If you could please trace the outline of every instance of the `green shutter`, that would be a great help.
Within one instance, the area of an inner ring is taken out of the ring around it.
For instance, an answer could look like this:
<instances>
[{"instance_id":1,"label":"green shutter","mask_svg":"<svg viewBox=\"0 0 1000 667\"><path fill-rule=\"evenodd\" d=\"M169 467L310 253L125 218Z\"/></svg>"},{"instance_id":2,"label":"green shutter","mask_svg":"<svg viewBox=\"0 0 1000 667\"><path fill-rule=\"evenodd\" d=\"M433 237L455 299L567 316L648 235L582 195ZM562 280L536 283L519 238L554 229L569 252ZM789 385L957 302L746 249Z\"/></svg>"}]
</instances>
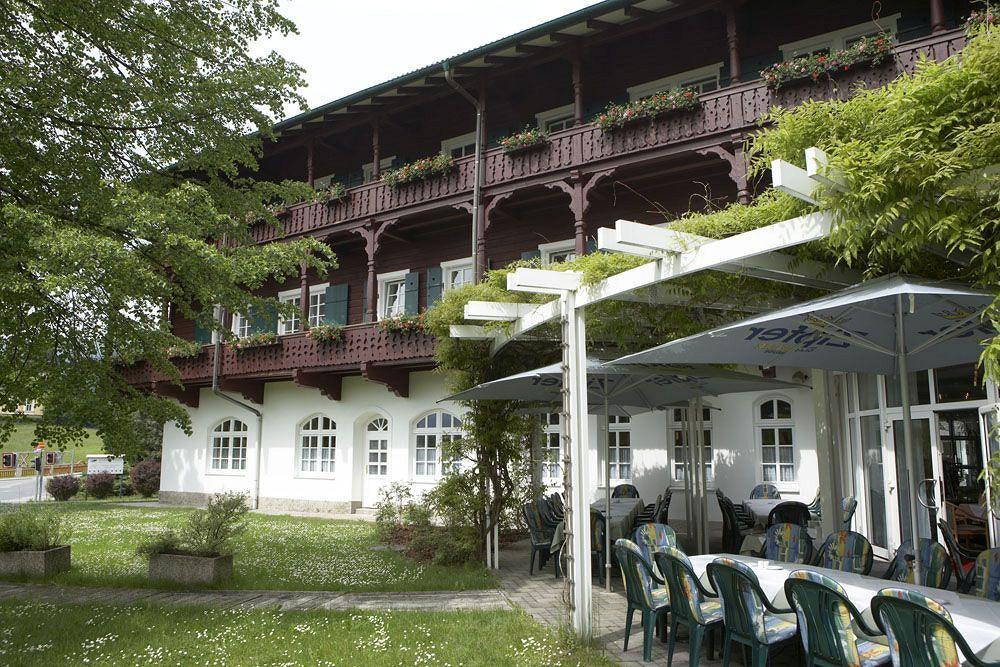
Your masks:
<instances>
[{"instance_id":1,"label":"green shutter","mask_svg":"<svg viewBox=\"0 0 1000 667\"><path fill-rule=\"evenodd\" d=\"M348 283L330 285L325 289L324 323L339 325L346 325L348 317Z\"/></svg>"},{"instance_id":2,"label":"green shutter","mask_svg":"<svg viewBox=\"0 0 1000 667\"><path fill-rule=\"evenodd\" d=\"M598 246L596 238L588 238L586 242L586 254L590 254L598 251Z\"/></svg>"},{"instance_id":3,"label":"green shutter","mask_svg":"<svg viewBox=\"0 0 1000 667\"><path fill-rule=\"evenodd\" d=\"M276 309L274 305L269 304L262 309L256 309L251 311L251 332L258 333L266 332L277 333L277 328L278 318Z\"/></svg>"},{"instance_id":4,"label":"green shutter","mask_svg":"<svg viewBox=\"0 0 1000 667\"><path fill-rule=\"evenodd\" d=\"M196 323L194 329L194 341L202 345L212 343L212 333L211 329L202 326Z\"/></svg>"},{"instance_id":5,"label":"green shutter","mask_svg":"<svg viewBox=\"0 0 1000 667\"><path fill-rule=\"evenodd\" d=\"M536 249L537 250L526 251L521 254L521 259L525 261L530 261L536 259L540 259L541 255L540 251Z\"/></svg>"},{"instance_id":6,"label":"green shutter","mask_svg":"<svg viewBox=\"0 0 1000 667\"><path fill-rule=\"evenodd\" d=\"M405 280L404 303L404 313L408 315L416 315L419 311L419 272L412 271L406 274Z\"/></svg>"},{"instance_id":7,"label":"green shutter","mask_svg":"<svg viewBox=\"0 0 1000 667\"><path fill-rule=\"evenodd\" d=\"M431 267L427 269L427 307L429 308L441 298L443 293L443 269L440 267Z\"/></svg>"}]
</instances>

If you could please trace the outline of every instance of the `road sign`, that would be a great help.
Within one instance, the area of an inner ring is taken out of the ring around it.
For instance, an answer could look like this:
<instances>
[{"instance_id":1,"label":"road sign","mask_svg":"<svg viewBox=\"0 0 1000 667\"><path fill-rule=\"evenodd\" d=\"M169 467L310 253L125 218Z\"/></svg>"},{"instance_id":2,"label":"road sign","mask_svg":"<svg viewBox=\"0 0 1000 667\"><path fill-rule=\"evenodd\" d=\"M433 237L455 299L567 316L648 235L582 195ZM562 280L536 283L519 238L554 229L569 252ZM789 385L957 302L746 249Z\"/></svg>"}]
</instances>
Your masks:
<instances>
[{"instance_id":1,"label":"road sign","mask_svg":"<svg viewBox=\"0 0 1000 667\"><path fill-rule=\"evenodd\" d=\"M90 474L100 473L123 474L124 470L124 457L107 455L87 455L87 473Z\"/></svg>"}]
</instances>

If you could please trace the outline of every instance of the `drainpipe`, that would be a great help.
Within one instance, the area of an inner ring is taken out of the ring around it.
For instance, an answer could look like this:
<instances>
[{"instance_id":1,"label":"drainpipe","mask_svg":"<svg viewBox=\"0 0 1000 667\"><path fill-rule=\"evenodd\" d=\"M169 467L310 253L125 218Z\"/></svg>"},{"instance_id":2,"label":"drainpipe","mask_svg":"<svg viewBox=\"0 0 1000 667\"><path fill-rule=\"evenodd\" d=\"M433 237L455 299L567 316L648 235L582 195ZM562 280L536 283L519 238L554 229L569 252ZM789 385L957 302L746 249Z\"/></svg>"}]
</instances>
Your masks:
<instances>
[{"instance_id":1,"label":"drainpipe","mask_svg":"<svg viewBox=\"0 0 1000 667\"><path fill-rule=\"evenodd\" d=\"M262 430L263 416L261 412L255 408L224 393L219 386L221 363L221 336L218 331L214 333L214 348L212 382L212 393L216 396L255 414L257 426L256 430L254 476L251 500L251 509L258 510L260 491L260 473L262 442ZM217 305L215 315L217 321L223 321L225 312Z\"/></svg>"},{"instance_id":2,"label":"drainpipe","mask_svg":"<svg viewBox=\"0 0 1000 667\"><path fill-rule=\"evenodd\" d=\"M478 240L480 224L481 182L482 145L483 125L483 111L484 101L476 98L455 80L449 63L446 61L443 65L445 79L448 83L452 87L476 109L476 131L473 201L472 208L472 230L471 247L473 282L478 282L483 267L478 266Z\"/></svg>"}]
</instances>

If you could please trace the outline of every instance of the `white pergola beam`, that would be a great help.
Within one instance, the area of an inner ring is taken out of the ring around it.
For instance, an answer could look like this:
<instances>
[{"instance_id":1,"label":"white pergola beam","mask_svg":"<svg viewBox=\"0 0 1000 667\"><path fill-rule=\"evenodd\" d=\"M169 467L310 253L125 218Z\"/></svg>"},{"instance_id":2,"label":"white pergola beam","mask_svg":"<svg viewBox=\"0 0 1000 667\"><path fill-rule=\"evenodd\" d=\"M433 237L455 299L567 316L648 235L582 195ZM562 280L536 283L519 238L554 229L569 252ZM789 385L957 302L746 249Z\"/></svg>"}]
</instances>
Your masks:
<instances>
[{"instance_id":1,"label":"white pergola beam","mask_svg":"<svg viewBox=\"0 0 1000 667\"><path fill-rule=\"evenodd\" d=\"M555 271L520 267L506 277L508 290L535 293L560 295L568 291L577 289L581 285L582 273L574 271Z\"/></svg>"},{"instance_id":2,"label":"white pergola beam","mask_svg":"<svg viewBox=\"0 0 1000 667\"><path fill-rule=\"evenodd\" d=\"M449 336L453 338L471 340L490 340L494 338L494 334L483 327L474 325L450 325L449 330Z\"/></svg>"},{"instance_id":3,"label":"white pergola beam","mask_svg":"<svg viewBox=\"0 0 1000 667\"><path fill-rule=\"evenodd\" d=\"M808 177L821 184L845 193L848 189L846 182L840 171L830 167L828 157L820 148L810 147L805 150L806 170Z\"/></svg>"},{"instance_id":4,"label":"white pergola beam","mask_svg":"<svg viewBox=\"0 0 1000 667\"><path fill-rule=\"evenodd\" d=\"M617 220L614 232L614 239L617 243L627 246L656 251L663 253L677 253L689 251L707 241L703 237L674 230L623 220Z\"/></svg>"},{"instance_id":5,"label":"white pergola beam","mask_svg":"<svg viewBox=\"0 0 1000 667\"><path fill-rule=\"evenodd\" d=\"M815 196L819 183L811 178L806 171L781 159L772 161L771 169L773 187L810 204L817 204L818 202Z\"/></svg>"},{"instance_id":6,"label":"white pergola beam","mask_svg":"<svg viewBox=\"0 0 1000 667\"><path fill-rule=\"evenodd\" d=\"M465 319L474 320L497 321L512 321L528 313L534 308L535 304L481 301L470 301L465 305L463 314Z\"/></svg>"}]
</instances>

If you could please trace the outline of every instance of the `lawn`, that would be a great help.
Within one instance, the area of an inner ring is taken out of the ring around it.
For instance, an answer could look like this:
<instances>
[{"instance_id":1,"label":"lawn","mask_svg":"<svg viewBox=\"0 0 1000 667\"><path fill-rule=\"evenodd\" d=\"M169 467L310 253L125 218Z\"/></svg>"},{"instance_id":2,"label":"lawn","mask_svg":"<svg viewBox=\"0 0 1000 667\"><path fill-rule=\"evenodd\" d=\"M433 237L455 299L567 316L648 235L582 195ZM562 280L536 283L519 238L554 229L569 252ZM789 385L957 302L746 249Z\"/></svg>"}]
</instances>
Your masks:
<instances>
[{"instance_id":1,"label":"lawn","mask_svg":"<svg viewBox=\"0 0 1000 667\"><path fill-rule=\"evenodd\" d=\"M240 540L234 557L235 577L224 588L247 589L366 591L411 591L479 589L496 587L495 579L482 567L449 567L418 564L392 551L370 549L378 544L373 523L358 521L334 521L315 518L251 514L247 531ZM142 541L167 527L180 527L191 510L183 508L124 507L92 502L50 504L65 514L72 531L72 570L49 579L53 583L94 586L147 587L146 561L136 554L136 547Z\"/></svg>"},{"instance_id":2,"label":"lawn","mask_svg":"<svg viewBox=\"0 0 1000 667\"><path fill-rule=\"evenodd\" d=\"M611 665L601 654L575 645L548 631L520 611L467 612L283 612L268 610L225 610L197 607L74 605L5 601L0 603L0 663L12 665L119 665L160 664L243 665L579 665Z\"/></svg>"},{"instance_id":3,"label":"lawn","mask_svg":"<svg viewBox=\"0 0 1000 667\"><path fill-rule=\"evenodd\" d=\"M31 420L16 425L10 439L3 446L3 450L10 452L26 452L31 450L36 439L34 432L35 424ZM68 448L64 460L69 461L70 451L74 451L75 461L86 461L87 454L99 454L104 453L102 439L97 436L95 429L86 429L88 436L80 446Z\"/></svg>"}]
</instances>

